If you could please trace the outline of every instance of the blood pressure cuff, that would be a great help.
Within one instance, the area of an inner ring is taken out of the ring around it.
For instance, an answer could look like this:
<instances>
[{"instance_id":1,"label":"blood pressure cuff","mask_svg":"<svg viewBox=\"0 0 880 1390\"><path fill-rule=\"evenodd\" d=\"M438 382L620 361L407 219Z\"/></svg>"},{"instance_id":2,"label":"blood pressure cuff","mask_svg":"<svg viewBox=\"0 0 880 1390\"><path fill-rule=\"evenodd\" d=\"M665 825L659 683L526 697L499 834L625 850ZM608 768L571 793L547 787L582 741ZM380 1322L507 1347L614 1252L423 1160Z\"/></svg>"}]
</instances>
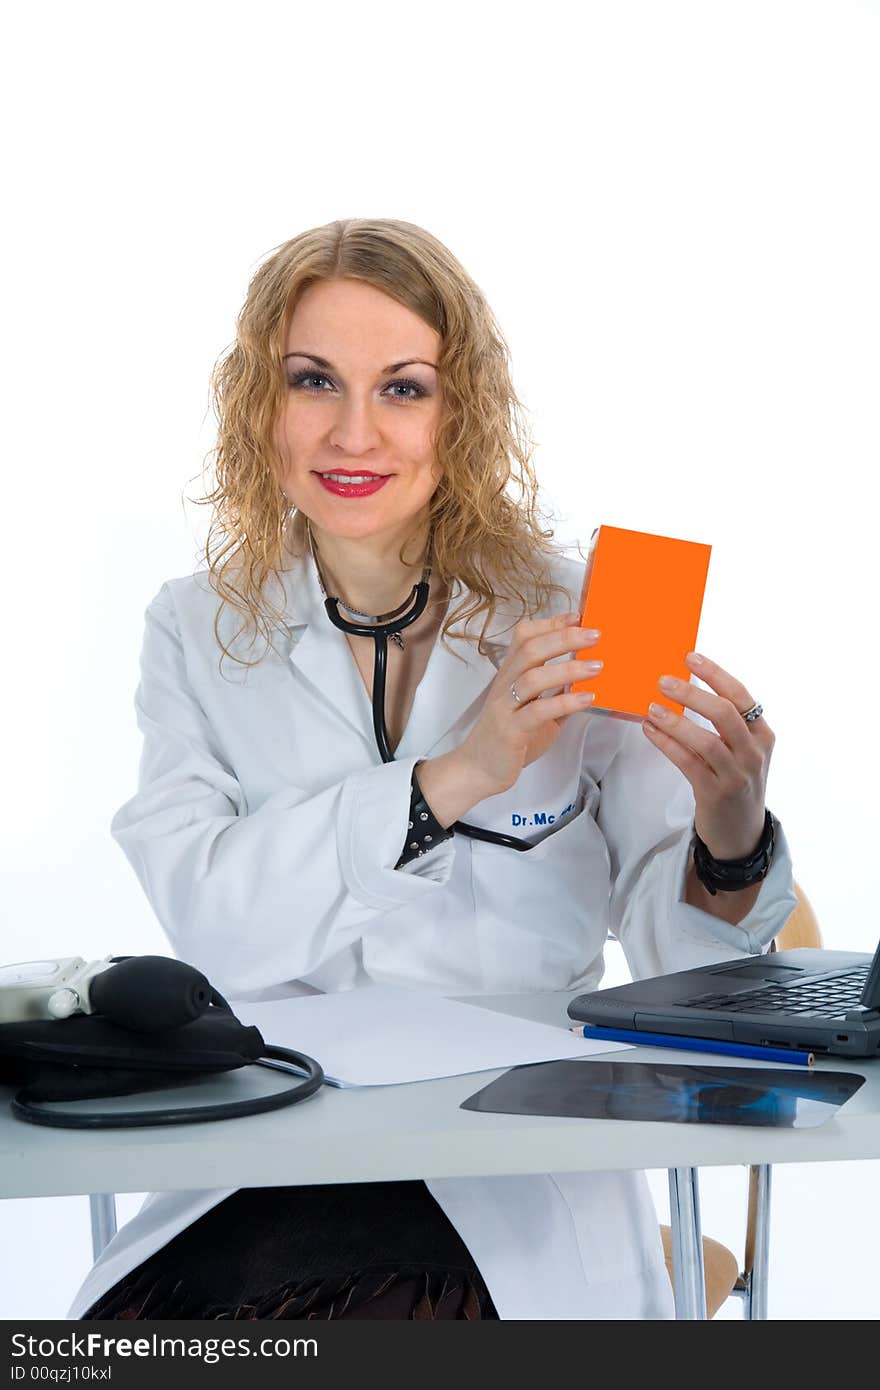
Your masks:
<instances>
[{"instance_id":1,"label":"blood pressure cuff","mask_svg":"<svg viewBox=\"0 0 880 1390\"><path fill-rule=\"evenodd\" d=\"M37 1020L0 1024L0 1084L26 1088L20 1099L37 1101L70 1100L122 1095L184 1083L199 1075L232 1070L253 1063L267 1051L258 1028L242 1024L233 1014L213 1008L183 1025L159 1031L141 1032L124 1028L99 1015L76 1014L66 1019Z\"/></svg>"}]
</instances>

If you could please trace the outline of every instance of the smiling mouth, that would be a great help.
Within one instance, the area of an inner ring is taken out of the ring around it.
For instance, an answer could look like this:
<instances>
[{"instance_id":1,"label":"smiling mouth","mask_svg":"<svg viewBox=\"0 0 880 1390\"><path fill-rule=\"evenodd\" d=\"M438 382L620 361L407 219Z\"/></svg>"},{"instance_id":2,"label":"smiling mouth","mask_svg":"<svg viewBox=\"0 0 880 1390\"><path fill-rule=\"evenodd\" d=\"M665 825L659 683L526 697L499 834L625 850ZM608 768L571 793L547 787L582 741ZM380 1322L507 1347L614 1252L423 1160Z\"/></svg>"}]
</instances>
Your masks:
<instances>
[{"instance_id":1,"label":"smiling mouth","mask_svg":"<svg viewBox=\"0 0 880 1390\"><path fill-rule=\"evenodd\" d=\"M322 472L318 471L318 476L333 481L338 481L344 483L366 482L380 479L391 475L383 475L370 472L350 473L343 471L336 470L328 472Z\"/></svg>"}]
</instances>

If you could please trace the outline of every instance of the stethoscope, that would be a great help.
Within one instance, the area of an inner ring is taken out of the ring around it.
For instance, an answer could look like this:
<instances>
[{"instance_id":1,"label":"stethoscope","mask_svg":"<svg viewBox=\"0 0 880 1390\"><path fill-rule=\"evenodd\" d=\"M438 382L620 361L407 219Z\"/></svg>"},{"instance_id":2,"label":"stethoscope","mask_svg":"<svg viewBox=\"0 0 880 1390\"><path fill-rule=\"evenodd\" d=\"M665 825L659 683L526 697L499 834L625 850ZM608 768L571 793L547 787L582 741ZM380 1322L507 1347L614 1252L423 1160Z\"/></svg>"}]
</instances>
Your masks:
<instances>
[{"instance_id":1,"label":"stethoscope","mask_svg":"<svg viewBox=\"0 0 880 1390\"><path fill-rule=\"evenodd\" d=\"M387 642L390 637L402 649L401 631L417 620L425 610L429 596L430 562L430 545L421 580L416 584L403 604L390 612L374 616L361 613L347 604L339 596L328 595L312 539L310 527L307 527L310 547L328 616L335 627L350 635L373 637L375 645L375 656L372 691L373 726L378 749L383 761L387 763L395 760L389 742L384 713L385 705L387 662ZM456 832L472 838L522 851L530 850L534 846L523 840L456 821L451 828ZM349 613L363 620L360 624L347 621L339 612L340 604Z\"/></svg>"}]
</instances>

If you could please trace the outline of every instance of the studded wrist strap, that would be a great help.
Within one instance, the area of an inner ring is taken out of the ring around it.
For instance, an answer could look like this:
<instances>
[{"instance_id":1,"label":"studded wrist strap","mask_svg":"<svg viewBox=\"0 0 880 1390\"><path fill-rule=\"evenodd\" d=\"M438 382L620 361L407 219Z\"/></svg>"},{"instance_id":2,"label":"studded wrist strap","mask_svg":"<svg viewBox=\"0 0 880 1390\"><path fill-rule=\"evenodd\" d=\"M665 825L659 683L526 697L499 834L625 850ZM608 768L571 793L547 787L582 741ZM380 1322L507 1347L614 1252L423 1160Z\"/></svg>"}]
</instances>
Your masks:
<instances>
[{"instance_id":1,"label":"studded wrist strap","mask_svg":"<svg viewBox=\"0 0 880 1390\"><path fill-rule=\"evenodd\" d=\"M699 835L695 835L693 856L696 874L711 895L715 895L719 889L723 891L734 891L748 887L763 880L769 871L775 843L774 821L770 811L766 808L763 832L757 847L751 855L738 860L721 861L713 858Z\"/></svg>"},{"instance_id":2,"label":"studded wrist strap","mask_svg":"<svg viewBox=\"0 0 880 1390\"><path fill-rule=\"evenodd\" d=\"M406 841L403 851L395 866L395 870L423 855L441 841L452 837L454 833L452 829L443 827L436 818L425 800L418 782L415 764L412 775L411 794Z\"/></svg>"}]
</instances>

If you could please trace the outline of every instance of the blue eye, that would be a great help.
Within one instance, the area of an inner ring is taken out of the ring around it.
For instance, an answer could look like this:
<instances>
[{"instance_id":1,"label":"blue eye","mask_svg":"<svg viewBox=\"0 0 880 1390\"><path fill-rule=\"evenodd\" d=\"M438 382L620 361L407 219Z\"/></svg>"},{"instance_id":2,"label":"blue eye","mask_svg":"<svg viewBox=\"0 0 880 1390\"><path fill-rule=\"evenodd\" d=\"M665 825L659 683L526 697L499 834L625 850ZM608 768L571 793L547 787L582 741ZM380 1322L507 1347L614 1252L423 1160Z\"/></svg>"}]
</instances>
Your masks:
<instances>
[{"instance_id":1,"label":"blue eye","mask_svg":"<svg viewBox=\"0 0 880 1390\"><path fill-rule=\"evenodd\" d=\"M321 373L307 369L299 372L288 378L288 385L292 388L306 389L310 394L322 394L322 388L306 387L305 382L310 381L328 381L332 379ZM411 401L426 397L428 393L419 383L411 379L397 379L389 383L389 386L403 388L417 393L411 396L396 396L393 398L402 401Z\"/></svg>"}]
</instances>

